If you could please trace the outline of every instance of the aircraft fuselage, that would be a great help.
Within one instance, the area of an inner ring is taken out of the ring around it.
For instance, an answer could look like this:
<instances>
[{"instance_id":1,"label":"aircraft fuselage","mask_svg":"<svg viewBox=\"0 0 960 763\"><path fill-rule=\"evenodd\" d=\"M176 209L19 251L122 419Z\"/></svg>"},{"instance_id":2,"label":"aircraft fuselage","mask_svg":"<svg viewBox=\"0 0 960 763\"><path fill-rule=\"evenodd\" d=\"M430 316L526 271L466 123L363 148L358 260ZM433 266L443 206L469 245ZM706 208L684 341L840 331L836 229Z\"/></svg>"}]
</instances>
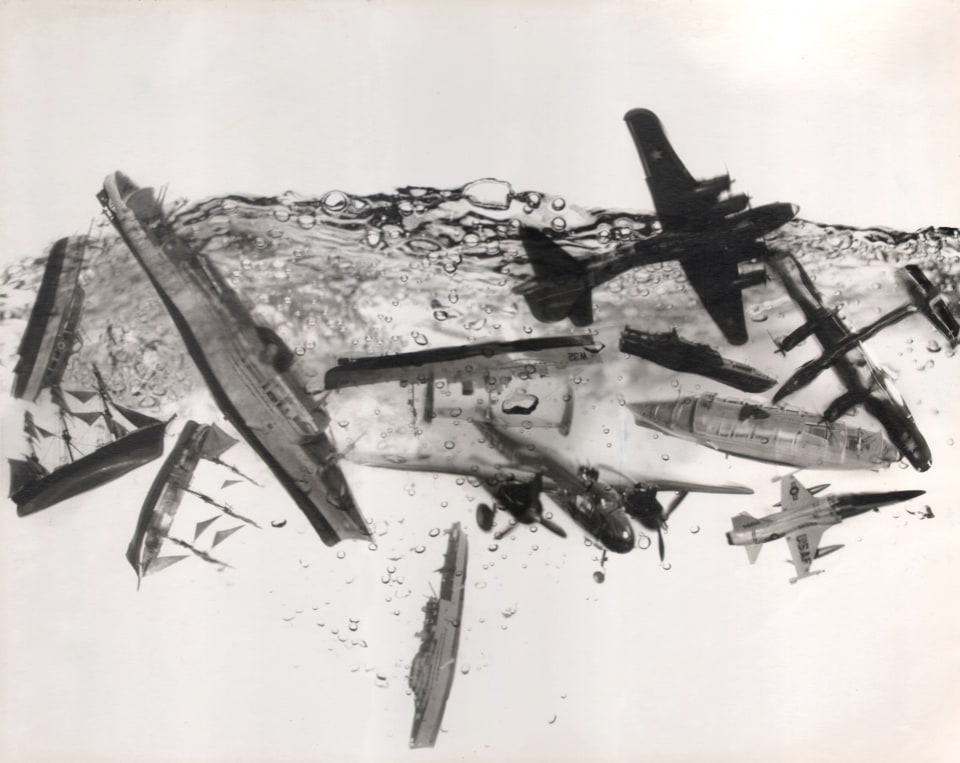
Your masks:
<instances>
[{"instance_id":1,"label":"aircraft fuselage","mask_svg":"<svg viewBox=\"0 0 960 763\"><path fill-rule=\"evenodd\" d=\"M818 293L809 277L792 255L777 255L769 260L790 296L804 314L812 332L829 358L831 366L839 379L849 392L851 404L863 403L868 412L880 421L893 443L918 471L925 471L932 464L932 454L909 409L890 379L871 359L862 343L863 338L878 331L886 325L873 324L858 336L846 326L835 310L826 310ZM814 379L817 361L810 365L802 368L783 386L791 388L786 392L779 391L773 400L779 400Z\"/></svg>"},{"instance_id":2,"label":"aircraft fuselage","mask_svg":"<svg viewBox=\"0 0 960 763\"><path fill-rule=\"evenodd\" d=\"M729 545L751 545L765 543L811 527L829 527L853 516L912 499L924 493L919 490L871 493L843 494L815 498L809 506L784 510L752 521L746 521L737 529L726 533Z\"/></svg>"},{"instance_id":3,"label":"aircraft fuselage","mask_svg":"<svg viewBox=\"0 0 960 763\"><path fill-rule=\"evenodd\" d=\"M589 288L595 288L637 267L672 261L695 267L701 262L709 270L711 261L730 259L736 262L753 258L744 254L757 240L789 222L797 214L796 206L786 203L773 203L741 212L711 225L692 230L666 231L649 238L622 247L615 253L594 256L583 261L586 266L586 273L576 281L582 287L585 279Z\"/></svg>"}]
</instances>

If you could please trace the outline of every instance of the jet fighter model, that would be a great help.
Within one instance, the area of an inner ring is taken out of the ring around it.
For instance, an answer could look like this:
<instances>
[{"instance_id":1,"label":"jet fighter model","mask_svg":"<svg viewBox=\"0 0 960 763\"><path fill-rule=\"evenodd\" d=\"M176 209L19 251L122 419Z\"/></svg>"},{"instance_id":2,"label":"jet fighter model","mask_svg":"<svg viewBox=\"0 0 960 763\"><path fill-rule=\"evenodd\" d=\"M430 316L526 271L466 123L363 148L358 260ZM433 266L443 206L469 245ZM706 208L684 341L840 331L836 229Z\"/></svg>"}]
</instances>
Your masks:
<instances>
[{"instance_id":1,"label":"jet fighter model","mask_svg":"<svg viewBox=\"0 0 960 763\"><path fill-rule=\"evenodd\" d=\"M599 469L576 463L561 453L488 422L474 421L474 425L488 443L506 459L506 463L494 464L425 455L411 459L375 454L366 456L353 452L346 457L352 461L366 465L402 470L455 474L477 479L495 500L494 507L479 506L477 512L478 525L488 531L493 525L493 513L498 507L507 511L517 520L505 531L498 533L501 538L518 523L538 522L559 535L566 534L545 515L539 500L540 489L550 497L586 532L612 553L627 553L634 547L635 535L627 513L638 516L654 501L658 490L747 494L754 492L749 488L737 485L706 485L682 481L650 479L634 480L622 474L602 475Z\"/></svg>"},{"instance_id":2,"label":"jet fighter model","mask_svg":"<svg viewBox=\"0 0 960 763\"><path fill-rule=\"evenodd\" d=\"M770 264L791 297L804 313L807 321L779 343L779 349L785 353L813 334L824 350L824 355L800 367L773 397L775 403L811 382L825 368L832 367L847 391L828 406L822 417L831 423L855 406L863 404L865 409L882 424L893 443L918 471L926 471L932 464L931 452L908 407L887 373L872 360L862 342L882 329L918 310L936 318L934 324L949 339L956 340L956 324L939 295L918 268L907 269L903 277L913 281L912 305L906 305L879 319L859 332L850 331L835 309L828 309L807 273L792 255L780 254L770 259Z\"/></svg>"},{"instance_id":3,"label":"jet fighter model","mask_svg":"<svg viewBox=\"0 0 960 763\"><path fill-rule=\"evenodd\" d=\"M763 544L785 536L797 574L790 583L824 571L809 572L814 560L840 549L842 545L819 548L820 538L826 529L850 517L897 503L910 500L924 494L923 490L895 491L876 493L845 494L816 497L814 491L804 487L792 474L782 480L781 512L755 519L746 511L732 518L733 529L725 534L729 545L744 545L751 564L755 563Z\"/></svg>"},{"instance_id":4,"label":"jet fighter model","mask_svg":"<svg viewBox=\"0 0 960 763\"><path fill-rule=\"evenodd\" d=\"M521 229L521 239L533 269L533 276L513 289L524 297L533 315L542 322L554 322L568 318L578 327L593 323L592 289L638 266L677 260L703 305L730 343L738 345L748 341L741 290L767 280L763 269L741 274L739 263L768 257L768 250L760 239L796 217L797 206L779 202L750 209L747 195L720 196L731 188L729 175L696 182L672 148L656 115L645 109L633 109L624 116L641 159L662 232L639 242L621 245L616 252L576 259L543 232L529 228Z\"/></svg>"},{"instance_id":5,"label":"jet fighter model","mask_svg":"<svg viewBox=\"0 0 960 763\"><path fill-rule=\"evenodd\" d=\"M839 421L827 422L818 414L797 409L767 405L720 397L712 393L669 400L627 404L637 424L668 435L690 440L722 452L760 461L803 468L838 469L884 469L900 458L899 451L878 432L849 426Z\"/></svg>"},{"instance_id":6,"label":"jet fighter model","mask_svg":"<svg viewBox=\"0 0 960 763\"><path fill-rule=\"evenodd\" d=\"M670 332L654 333L637 330L626 326L622 332L619 347L621 352L640 357L675 371L698 374L747 392L763 392L775 385L777 381L749 365L723 357L718 351L709 345L690 341L679 336L675 328Z\"/></svg>"}]
</instances>

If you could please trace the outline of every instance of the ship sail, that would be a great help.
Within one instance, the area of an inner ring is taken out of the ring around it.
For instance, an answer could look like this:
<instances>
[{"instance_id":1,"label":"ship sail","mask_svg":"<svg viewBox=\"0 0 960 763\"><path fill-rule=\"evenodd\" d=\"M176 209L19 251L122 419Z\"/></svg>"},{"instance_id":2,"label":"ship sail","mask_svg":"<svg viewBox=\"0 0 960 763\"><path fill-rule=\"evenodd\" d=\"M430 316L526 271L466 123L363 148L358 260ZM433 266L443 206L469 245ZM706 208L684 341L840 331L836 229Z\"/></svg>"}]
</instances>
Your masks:
<instances>
[{"instance_id":1,"label":"ship sail","mask_svg":"<svg viewBox=\"0 0 960 763\"><path fill-rule=\"evenodd\" d=\"M51 398L57 410L59 433L37 425L30 410L24 413L24 432L30 452L26 460L11 459L11 497L17 505L18 515L23 516L44 509L109 482L161 455L163 450L163 439L166 423L145 414L121 407L116 409L134 426L131 431L112 415L110 405L117 407L110 397L99 371L93 367L98 389L88 394L69 393L78 400L90 400L99 394L102 404L100 411L74 410L68 406L64 392L57 383L51 387ZM80 421L89 426L103 422L113 439L85 454L77 446L69 424L70 420ZM67 460L50 469L40 463L37 450L39 442L55 437L62 443Z\"/></svg>"},{"instance_id":2,"label":"ship sail","mask_svg":"<svg viewBox=\"0 0 960 763\"><path fill-rule=\"evenodd\" d=\"M158 473L142 506L135 531L127 550L127 558L140 580L145 576L159 571L174 562L164 563L170 556L160 556L163 545L168 541L211 563L223 564L186 541L169 534L177 513L185 496L194 496L228 515L259 528L254 521L240 515L229 506L191 487L191 482L201 459L222 463L218 457L238 441L214 425L203 425L191 420L186 422L177 442ZM196 523L194 531L194 543L219 516ZM211 547L216 546L243 525L216 533Z\"/></svg>"}]
</instances>

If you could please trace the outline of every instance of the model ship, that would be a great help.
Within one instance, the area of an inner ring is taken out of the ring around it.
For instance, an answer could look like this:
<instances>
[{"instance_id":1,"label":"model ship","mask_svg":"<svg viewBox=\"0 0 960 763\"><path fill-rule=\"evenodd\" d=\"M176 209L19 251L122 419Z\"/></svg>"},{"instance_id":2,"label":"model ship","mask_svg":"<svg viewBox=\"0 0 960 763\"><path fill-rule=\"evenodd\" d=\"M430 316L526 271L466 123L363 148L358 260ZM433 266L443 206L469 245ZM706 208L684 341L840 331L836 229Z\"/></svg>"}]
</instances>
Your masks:
<instances>
[{"instance_id":1,"label":"model ship","mask_svg":"<svg viewBox=\"0 0 960 763\"><path fill-rule=\"evenodd\" d=\"M98 196L106 213L151 281L184 340L188 350L222 412L274 474L326 544L332 545L345 538L365 538L371 535L339 467L336 446L328 431L330 420L323 406L307 394L307 380L294 365L295 356L273 329L256 323L248 307L209 261L173 230L151 188L140 188L119 171L107 177Z\"/></svg>"},{"instance_id":2,"label":"model ship","mask_svg":"<svg viewBox=\"0 0 960 763\"><path fill-rule=\"evenodd\" d=\"M52 248L46 264L39 291L18 350L19 359L14 370L14 384L12 393L15 398L35 401L43 389L57 386L62 379L68 360L78 339L78 327L83 308L84 294L79 278L84 256L84 242L78 237L59 239Z\"/></svg>"},{"instance_id":3,"label":"model ship","mask_svg":"<svg viewBox=\"0 0 960 763\"><path fill-rule=\"evenodd\" d=\"M671 331L657 333L640 331L626 326L622 332L619 347L621 352L640 357L675 371L701 375L745 392L758 393L769 389L776 384L775 380L749 365L723 357L716 349L706 344L696 343L679 336L675 328Z\"/></svg>"},{"instance_id":4,"label":"model ship","mask_svg":"<svg viewBox=\"0 0 960 763\"><path fill-rule=\"evenodd\" d=\"M159 556L164 542L169 540L177 546L209 562L222 564L189 542L170 536L170 530L181 502L186 495L192 495L223 513L246 524L258 526L255 522L238 514L230 507L191 487L191 481L201 458L231 468L220 460L220 456L238 442L214 424L202 425L191 420L186 423L175 445L158 473L142 506L135 531L125 556L138 575L138 584L144 576L157 572L191 555L187 554ZM215 547L244 525L235 525L215 533L210 547ZM198 522L194 534L193 542L221 515Z\"/></svg>"},{"instance_id":5,"label":"model ship","mask_svg":"<svg viewBox=\"0 0 960 763\"><path fill-rule=\"evenodd\" d=\"M99 371L94 365L95 391L66 392L82 402L99 395L101 406L100 411L75 411L67 405L64 391L54 386L51 396L57 409L58 431L54 432L37 425L31 412L25 412L24 428L30 453L23 459L9 459L11 470L11 498L17 506L17 514L23 517L108 483L160 456L163 451L163 438L167 423L113 402ZM84 455L74 441L70 421L103 428L106 434L94 450ZM53 468L44 465L38 452L42 440L57 439L61 445L61 462ZM117 416L129 422L126 427Z\"/></svg>"},{"instance_id":6,"label":"model ship","mask_svg":"<svg viewBox=\"0 0 960 763\"><path fill-rule=\"evenodd\" d=\"M900 452L878 432L848 426L842 422L825 422L819 413L719 397L713 393L670 400L628 404L637 424L673 436L694 441L723 452L760 461L804 468L837 469L870 469L885 468L900 458Z\"/></svg>"},{"instance_id":7,"label":"model ship","mask_svg":"<svg viewBox=\"0 0 960 763\"><path fill-rule=\"evenodd\" d=\"M429 599L423 609L425 617L422 631L418 634L421 639L421 646L412 663L409 678L409 684L415 695L415 713L411 731L410 746L414 748L431 747L435 744L455 673L463 607L468 545L466 534L462 531L460 523L455 523L449 531L448 544L444 559L440 595Z\"/></svg>"}]
</instances>

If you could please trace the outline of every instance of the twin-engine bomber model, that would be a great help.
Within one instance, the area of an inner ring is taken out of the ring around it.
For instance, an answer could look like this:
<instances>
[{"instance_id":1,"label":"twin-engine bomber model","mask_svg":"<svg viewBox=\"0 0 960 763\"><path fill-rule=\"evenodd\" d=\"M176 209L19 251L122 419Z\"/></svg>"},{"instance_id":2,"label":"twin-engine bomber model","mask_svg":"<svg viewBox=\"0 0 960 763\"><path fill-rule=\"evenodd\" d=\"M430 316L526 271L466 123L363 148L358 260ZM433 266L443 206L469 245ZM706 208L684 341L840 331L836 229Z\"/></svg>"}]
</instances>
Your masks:
<instances>
[{"instance_id":1,"label":"twin-engine bomber model","mask_svg":"<svg viewBox=\"0 0 960 763\"><path fill-rule=\"evenodd\" d=\"M246 306L213 265L173 230L151 188L140 188L119 171L108 176L98 197L105 212L151 280L222 412L265 462L328 546L346 538L365 538L371 535L337 462L339 456L334 442L328 433L329 418L322 406L306 394L307 383L294 365L295 355L271 328L257 324Z\"/></svg>"}]
</instances>

